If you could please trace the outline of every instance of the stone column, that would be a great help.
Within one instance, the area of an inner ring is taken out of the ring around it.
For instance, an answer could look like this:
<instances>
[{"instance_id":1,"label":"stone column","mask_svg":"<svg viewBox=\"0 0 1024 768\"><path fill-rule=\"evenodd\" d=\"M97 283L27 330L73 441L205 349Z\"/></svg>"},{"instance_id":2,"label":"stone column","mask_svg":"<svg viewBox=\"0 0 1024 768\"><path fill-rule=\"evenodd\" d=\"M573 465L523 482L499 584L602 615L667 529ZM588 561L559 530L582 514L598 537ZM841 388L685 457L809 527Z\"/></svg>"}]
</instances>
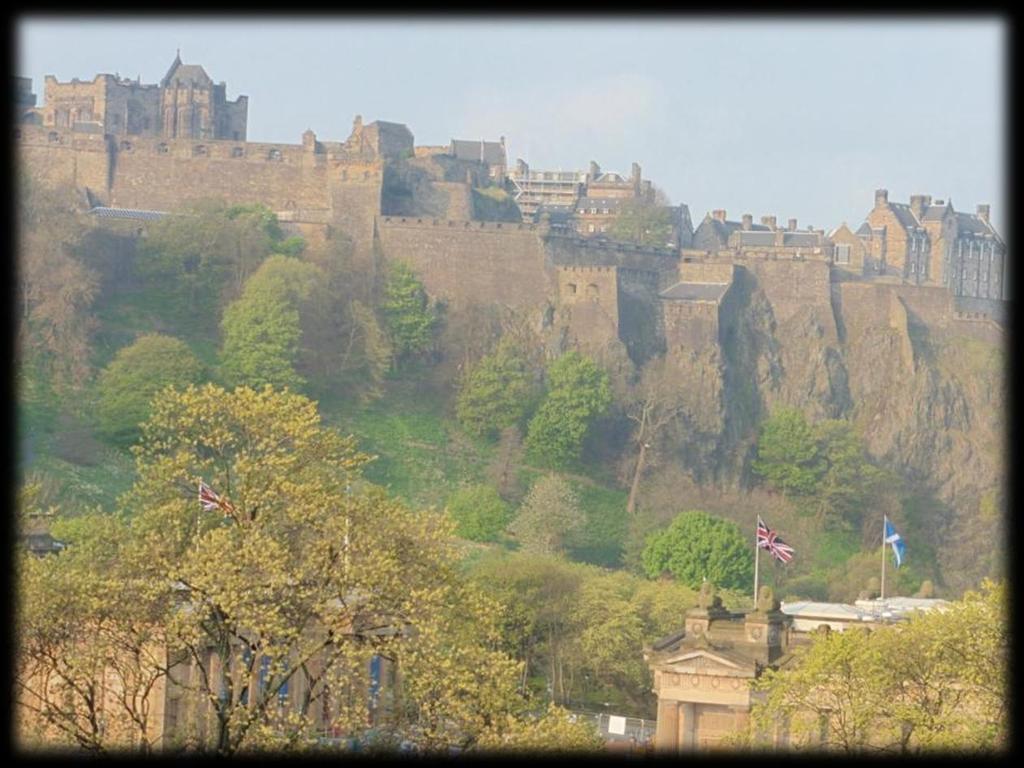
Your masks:
<instances>
[{"instance_id":1,"label":"stone column","mask_svg":"<svg viewBox=\"0 0 1024 768\"><path fill-rule=\"evenodd\" d=\"M685 702L680 704L679 708L680 712L679 719L679 741L681 750L690 751L694 749L696 745L696 734L697 730L696 717L696 705L691 702Z\"/></svg>"},{"instance_id":2,"label":"stone column","mask_svg":"<svg viewBox=\"0 0 1024 768\"><path fill-rule=\"evenodd\" d=\"M679 703L672 700L660 700L658 706L658 711L654 744L656 752L677 752L679 748L678 737Z\"/></svg>"}]
</instances>

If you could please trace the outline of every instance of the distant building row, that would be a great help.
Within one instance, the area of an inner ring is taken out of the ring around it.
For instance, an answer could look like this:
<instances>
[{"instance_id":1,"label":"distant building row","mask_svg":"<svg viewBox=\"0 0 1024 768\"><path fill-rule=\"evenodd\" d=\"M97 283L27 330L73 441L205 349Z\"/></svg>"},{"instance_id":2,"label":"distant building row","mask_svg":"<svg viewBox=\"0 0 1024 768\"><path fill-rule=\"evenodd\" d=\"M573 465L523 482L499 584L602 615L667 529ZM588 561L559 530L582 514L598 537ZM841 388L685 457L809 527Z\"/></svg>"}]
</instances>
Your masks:
<instances>
[{"instance_id":1,"label":"distant building row","mask_svg":"<svg viewBox=\"0 0 1024 768\"><path fill-rule=\"evenodd\" d=\"M637 162L628 175L603 170L593 161L587 170L533 170L521 159L509 168L504 136L498 142L454 139L445 147L414 147L412 134L404 125L377 121L364 127L357 116L351 136L345 143L319 142L310 130L303 135L301 152L346 161L378 157L392 162L406 158L442 157L449 160L470 186L495 185L509 191L525 222L548 221L554 229L597 240L612 236L616 220L628 206L651 206L667 208L672 229L663 242L644 244L678 249L684 260L789 259L823 261L833 266L833 279L867 279L946 287L955 297L970 299L1006 299L1006 245L991 224L988 205L978 205L974 214L956 211L949 202L921 194L912 195L908 203L889 202L887 189L876 190L874 206L855 232L844 223L832 231L797 228L796 218L780 228L774 216L763 216L756 225L751 214L731 222L723 209L709 212L694 231L687 205L660 206L652 182L643 178ZM90 81L59 82L52 76L46 76L43 106L36 107L30 79L15 78L15 103L20 121L50 129L50 142L60 144L65 130L118 137L121 152L131 152L144 138L159 138L152 151L170 153L169 139L187 139L202 143L174 150L198 157L217 156L246 157L253 152L269 161L287 161L298 147L287 145L246 145L247 96L227 101L225 83L215 84L200 65L183 64L178 54L159 84L147 84L104 73ZM235 145L212 146L207 141L240 142ZM460 216L458 205L447 213Z\"/></svg>"}]
</instances>

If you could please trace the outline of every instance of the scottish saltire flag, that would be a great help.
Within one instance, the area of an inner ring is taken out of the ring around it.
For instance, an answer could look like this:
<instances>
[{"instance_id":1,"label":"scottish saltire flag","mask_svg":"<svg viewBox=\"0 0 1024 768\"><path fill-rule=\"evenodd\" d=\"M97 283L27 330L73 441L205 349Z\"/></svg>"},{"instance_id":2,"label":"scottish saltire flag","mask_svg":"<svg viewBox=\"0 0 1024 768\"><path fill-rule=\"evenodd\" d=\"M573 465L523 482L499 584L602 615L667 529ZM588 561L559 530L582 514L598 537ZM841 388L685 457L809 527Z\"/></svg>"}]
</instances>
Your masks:
<instances>
[{"instance_id":1,"label":"scottish saltire flag","mask_svg":"<svg viewBox=\"0 0 1024 768\"><path fill-rule=\"evenodd\" d=\"M886 516L884 516L884 529L885 535L884 542L892 546L896 567L899 568L903 561L905 553L905 545L902 539Z\"/></svg>"},{"instance_id":2,"label":"scottish saltire flag","mask_svg":"<svg viewBox=\"0 0 1024 768\"><path fill-rule=\"evenodd\" d=\"M219 510L226 516L234 513L234 509L232 505L218 494L209 486L200 479L198 498L204 510L209 511Z\"/></svg>"},{"instance_id":3,"label":"scottish saltire flag","mask_svg":"<svg viewBox=\"0 0 1024 768\"><path fill-rule=\"evenodd\" d=\"M786 544L778 537L776 532L769 529L759 515L757 521L757 547L768 550L773 557L784 563L788 563L792 559L794 552L793 548Z\"/></svg>"}]
</instances>

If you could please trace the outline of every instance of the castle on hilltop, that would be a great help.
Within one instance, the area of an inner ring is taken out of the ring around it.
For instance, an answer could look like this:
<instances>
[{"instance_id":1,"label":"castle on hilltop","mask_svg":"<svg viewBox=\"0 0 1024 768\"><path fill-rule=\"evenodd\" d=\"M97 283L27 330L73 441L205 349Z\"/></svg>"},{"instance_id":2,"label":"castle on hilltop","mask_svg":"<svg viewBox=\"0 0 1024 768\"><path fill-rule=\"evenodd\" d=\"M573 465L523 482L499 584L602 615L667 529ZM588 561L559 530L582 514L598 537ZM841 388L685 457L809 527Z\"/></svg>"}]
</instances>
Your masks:
<instances>
[{"instance_id":1,"label":"castle on hilltop","mask_svg":"<svg viewBox=\"0 0 1024 768\"><path fill-rule=\"evenodd\" d=\"M246 135L248 97L242 95L233 101L226 99L226 83L214 84L202 66L182 64L179 52L159 84L143 84L140 78L133 80L110 74L99 74L90 82L77 79L62 84L53 76L45 77L44 104L41 108L30 107L21 111L21 119L49 128L66 129L125 137L136 136L196 139L226 139L244 142Z\"/></svg>"},{"instance_id":2,"label":"castle on hilltop","mask_svg":"<svg viewBox=\"0 0 1024 768\"><path fill-rule=\"evenodd\" d=\"M454 139L446 146L418 146L405 124L356 118L345 141L324 141L308 129L297 144L247 142L247 96L227 101L225 83L215 84L200 65L184 64L178 55L158 85L101 73L90 82L46 80L43 105L36 106L29 79L17 78L15 140L22 166L42 183L77 190L84 208L105 221L133 221L140 233L149 221L206 198L267 205L287 228L315 243L342 236L351 240L357 262L374 271L379 260L409 262L434 298L452 306L499 305L533 313L555 341L599 348L619 343L638 364L658 353L684 357L719 346L730 333L736 307L760 290L777 322L811 311L836 339L841 337L844 302L878 307L873 320L902 330L919 315L954 321L1002 322L1005 310L1007 257L1005 244L991 224L987 204L972 214L954 210L952 202L914 194L907 205L891 201L883 188L856 231L843 223L831 230L779 226L775 216L728 218L724 210L711 211L694 230L687 205L664 206L636 163L628 174L605 171L594 161L587 170L551 171L508 162L504 141ZM611 224L628 205L667 207L672 233L658 242L620 242L612 237Z\"/></svg>"}]
</instances>

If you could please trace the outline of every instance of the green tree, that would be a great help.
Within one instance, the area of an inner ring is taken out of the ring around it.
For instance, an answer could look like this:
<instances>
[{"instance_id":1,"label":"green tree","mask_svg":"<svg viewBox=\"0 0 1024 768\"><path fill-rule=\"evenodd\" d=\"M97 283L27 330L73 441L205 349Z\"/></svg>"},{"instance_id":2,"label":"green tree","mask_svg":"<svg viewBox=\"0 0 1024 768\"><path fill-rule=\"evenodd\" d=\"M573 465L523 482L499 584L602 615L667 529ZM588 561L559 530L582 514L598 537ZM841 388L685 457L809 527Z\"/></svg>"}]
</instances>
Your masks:
<instances>
[{"instance_id":1,"label":"green tree","mask_svg":"<svg viewBox=\"0 0 1024 768\"><path fill-rule=\"evenodd\" d=\"M641 558L648 578L656 578L667 572L687 586L697 590L705 579L723 588L746 589L753 580L753 554L749 543L735 524L702 511L692 510L679 514L666 529L649 537Z\"/></svg>"},{"instance_id":2,"label":"green tree","mask_svg":"<svg viewBox=\"0 0 1024 768\"><path fill-rule=\"evenodd\" d=\"M827 468L814 430L799 410L792 408L780 408L762 423L757 446L757 456L752 465L755 472L761 476L773 487L787 494L810 496L815 493Z\"/></svg>"},{"instance_id":3,"label":"green tree","mask_svg":"<svg viewBox=\"0 0 1024 768\"><path fill-rule=\"evenodd\" d=\"M527 495L509 529L523 550L540 554L552 554L564 551L568 540L582 528L586 519L580 507L577 494L566 481L555 475L548 475L538 480Z\"/></svg>"},{"instance_id":4,"label":"green tree","mask_svg":"<svg viewBox=\"0 0 1024 768\"><path fill-rule=\"evenodd\" d=\"M987 582L981 593L970 593L947 609L932 611L874 631L852 630L819 634L809 646L798 650L793 661L781 670L769 670L754 685L764 696L754 707L746 742L756 744L780 722L787 722L790 744L793 748L831 749L851 753L884 754L993 750L1005 749L1008 736L1006 665L1009 651L1008 610L1005 587Z\"/></svg>"},{"instance_id":5,"label":"green tree","mask_svg":"<svg viewBox=\"0 0 1024 768\"><path fill-rule=\"evenodd\" d=\"M512 340L502 339L493 353L483 357L465 378L457 402L456 411L458 419L465 429L473 434L494 439L502 429L519 424L531 408L535 395L535 389L532 373L525 358Z\"/></svg>"},{"instance_id":6,"label":"green tree","mask_svg":"<svg viewBox=\"0 0 1024 768\"><path fill-rule=\"evenodd\" d=\"M509 717L503 728L494 728L483 736L478 743L479 750L487 752L536 753L552 752L563 753L583 752L600 753L605 749L605 741L593 723L573 718L570 712L551 703L544 715L519 720Z\"/></svg>"},{"instance_id":7,"label":"green tree","mask_svg":"<svg viewBox=\"0 0 1024 768\"><path fill-rule=\"evenodd\" d=\"M41 558L22 551L17 561L17 628L13 694L18 711L16 737L22 747L77 748L91 754L131 751L147 753L156 748L153 693L168 671L159 649L166 647L165 619L169 606L166 591L130 568L121 558L129 527L125 520L112 515L92 513L55 522L52 533L63 541L75 542L57 555Z\"/></svg>"},{"instance_id":8,"label":"green tree","mask_svg":"<svg viewBox=\"0 0 1024 768\"><path fill-rule=\"evenodd\" d=\"M434 330L437 324L437 315L430 303L423 285L408 265L403 263L393 263L390 269L385 283L381 308L397 361L404 361L420 355L429 350L433 342Z\"/></svg>"},{"instance_id":9,"label":"green tree","mask_svg":"<svg viewBox=\"0 0 1024 768\"><path fill-rule=\"evenodd\" d=\"M481 542L496 541L510 521L511 513L508 505L493 487L488 485L474 485L461 488L449 497L447 504L448 511L456 523L456 534L464 538Z\"/></svg>"},{"instance_id":10,"label":"green tree","mask_svg":"<svg viewBox=\"0 0 1024 768\"><path fill-rule=\"evenodd\" d=\"M56 392L62 393L83 387L91 373L89 360L91 335L97 323L92 309L100 288L99 275L84 262L79 249L90 226L77 215L73 193L55 191L23 175L19 179L17 206L18 232L18 327L16 352L20 373L29 375L31 385L52 386Z\"/></svg>"},{"instance_id":11,"label":"green tree","mask_svg":"<svg viewBox=\"0 0 1024 768\"><path fill-rule=\"evenodd\" d=\"M136 341L118 351L114 359L100 374L98 388L97 418L100 432L110 440L122 444L134 442L140 434L139 425L149 417L150 403L157 392L168 386L179 388L198 383L202 374L202 365L185 343L175 338L157 334L140 336Z\"/></svg>"},{"instance_id":12,"label":"green tree","mask_svg":"<svg viewBox=\"0 0 1024 768\"><path fill-rule=\"evenodd\" d=\"M548 389L545 399L529 424L526 441L528 453L534 459L549 466L564 467L579 459L587 432L594 420L606 411L612 400L607 374L590 359L574 351L563 355L551 364L547 373Z\"/></svg>"},{"instance_id":13,"label":"green tree","mask_svg":"<svg viewBox=\"0 0 1024 768\"><path fill-rule=\"evenodd\" d=\"M536 703L517 694L522 666L500 650L500 606L462 575L450 524L444 515L412 511L358 477L367 459L352 442L322 424L314 402L294 393L207 385L159 393L136 451L136 480L117 512L70 523L58 532L68 547L55 561L32 560L19 584L24 610L19 625L19 697L34 701L42 723L67 725L67 739L98 752L116 746L109 734L141 729L130 710L114 707L100 720L97 701L123 651L133 660L140 646L176 649L169 659L135 666L168 674L188 663L192 674L175 676L182 689L182 713L206 713L180 718L179 733L193 749L227 755L263 749L298 749L313 742L315 717L330 696L330 727L357 736L366 728L365 667L373 653L391 659L401 670L401 691L381 725L394 739L410 738L425 749L472 748L484 738L504 741L507 734L531 729L528 712ZM204 511L194 496L198 481L207 481L224 499L218 512ZM284 709L278 704L283 686L301 679L308 694ZM146 712L153 712L153 690L121 686ZM48 688L33 681L66 672L66 682ZM93 628L109 626L109 641L99 642Z\"/></svg>"},{"instance_id":14,"label":"green tree","mask_svg":"<svg viewBox=\"0 0 1024 768\"><path fill-rule=\"evenodd\" d=\"M307 380L296 371L296 365L302 361L305 349L302 345L304 319L307 328L317 323L316 313L324 311L322 305L318 306L322 273L317 266L283 255L275 255L268 258L248 280L241 298L226 309L222 323L224 340L221 356L222 375L227 384L258 386L269 384L278 387L302 388Z\"/></svg>"},{"instance_id":15,"label":"green tree","mask_svg":"<svg viewBox=\"0 0 1024 768\"><path fill-rule=\"evenodd\" d=\"M228 385L270 386L300 389L306 381L294 370L299 354L298 345L302 335L298 311L283 299L266 297L258 295L244 296L226 309L222 323L224 340L221 352L221 376Z\"/></svg>"},{"instance_id":16,"label":"green tree","mask_svg":"<svg viewBox=\"0 0 1024 768\"><path fill-rule=\"evenodd\" d=\"M666 196L658 189L655 194L648 197L636 197L624 201L611 225L609 233L616 239L637 244L663 247L671 242L673 234L673 213Z\"/></svg>"}]
</instances>

